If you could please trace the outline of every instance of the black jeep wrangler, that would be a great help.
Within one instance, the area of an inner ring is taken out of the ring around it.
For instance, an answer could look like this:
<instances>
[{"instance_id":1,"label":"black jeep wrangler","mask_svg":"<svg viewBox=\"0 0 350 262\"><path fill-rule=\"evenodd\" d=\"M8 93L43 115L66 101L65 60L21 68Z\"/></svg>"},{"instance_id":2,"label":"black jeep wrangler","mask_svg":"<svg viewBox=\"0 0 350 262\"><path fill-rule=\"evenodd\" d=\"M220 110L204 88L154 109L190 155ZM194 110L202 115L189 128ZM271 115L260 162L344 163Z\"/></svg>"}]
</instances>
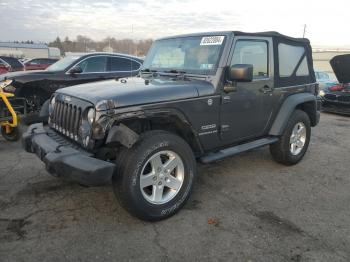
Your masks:
<instances>
[{"instance_id":1,"label":"black jeep wrangler","mask_svg":"<svg viewBox=\"0 0 350 262\"><path fill-rule=\"evenodd\" d=\"M165 38L155 41L146 58L139 77L112 80L75 86L58 90L51 98L49 110L49 128L39 124L31 125L23 136L23 146L27 152L35 153L44 162L50 174L86 185L97 185L112 181L117 198L130 213L144 220L160 220L175 214L185 203L191 193L196 174L196 161L208 163L268 144L272 155L277 162L287 165L297 164L303 157L310 143L311 127L318 125L320 114L316 95L318 91L313 68L310 44L308 40L288 37L275 32L249 33L231 31L185 35Z\"/></svg>"}]
</instances>

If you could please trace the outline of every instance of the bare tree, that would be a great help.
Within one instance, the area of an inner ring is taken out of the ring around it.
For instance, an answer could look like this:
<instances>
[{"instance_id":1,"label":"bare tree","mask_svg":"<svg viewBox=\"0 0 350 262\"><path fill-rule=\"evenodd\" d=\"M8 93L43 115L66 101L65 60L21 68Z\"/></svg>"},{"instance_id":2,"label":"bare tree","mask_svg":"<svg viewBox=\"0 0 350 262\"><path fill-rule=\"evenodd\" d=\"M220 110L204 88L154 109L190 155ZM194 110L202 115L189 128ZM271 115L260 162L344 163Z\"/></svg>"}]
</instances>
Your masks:
<instances>
[{"instance_id":1,"label":"bare tree","mask_svg":"<svg viewBox=\"0 0 350 262\"><path fill-rule=\"evenodd\" d=\"M131 39L117 39L113 37L108 37L100 41L95 41L88 37L82 35L78 35L75 40L71 40L67 37L65 37L63 42L58 36L54 41L48 44L50 46L59 48L63 54L66 52L99 52L104 51L108 46L107 50L111 49L115 52L135 55L140 56L145 56L153 42L153 40L151 39L140 40L136 41Z\"/></svg>"}]
</instances>

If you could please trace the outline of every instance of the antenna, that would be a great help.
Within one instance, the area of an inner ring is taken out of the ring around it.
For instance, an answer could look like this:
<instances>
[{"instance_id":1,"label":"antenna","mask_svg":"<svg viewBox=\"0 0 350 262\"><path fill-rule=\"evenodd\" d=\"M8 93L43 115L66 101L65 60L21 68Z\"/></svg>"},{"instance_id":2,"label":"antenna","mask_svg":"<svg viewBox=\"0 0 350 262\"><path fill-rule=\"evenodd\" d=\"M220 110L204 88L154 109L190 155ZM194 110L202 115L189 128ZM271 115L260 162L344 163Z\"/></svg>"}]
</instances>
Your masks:
<instances>
[{"instance_id":1,"label":"antenna","mask_svg":"<svg viewBox=\"0 0 350 262\"><path fill-rule=\"evenodd\" d=\"M305 38L306 29L307 25L305 23L304 25L303 34L303 38Z\"/></svg>"},{"instance_id":2,"label":"antenna","mask_svg":"<svg viewBox=\"0 0 350 262\"><path fill-rule=\"evenodd\" d=\"M134 35L133 37L134 29L133 25L132 23L131 34L132 36L131 40L132 42L130 44L130 55L132 55L132 47L133 41ZM131 68L130 72L130 76L132 79L133 75L132 61L130 58L130 70Z\"/></svg>"}]
</instances>

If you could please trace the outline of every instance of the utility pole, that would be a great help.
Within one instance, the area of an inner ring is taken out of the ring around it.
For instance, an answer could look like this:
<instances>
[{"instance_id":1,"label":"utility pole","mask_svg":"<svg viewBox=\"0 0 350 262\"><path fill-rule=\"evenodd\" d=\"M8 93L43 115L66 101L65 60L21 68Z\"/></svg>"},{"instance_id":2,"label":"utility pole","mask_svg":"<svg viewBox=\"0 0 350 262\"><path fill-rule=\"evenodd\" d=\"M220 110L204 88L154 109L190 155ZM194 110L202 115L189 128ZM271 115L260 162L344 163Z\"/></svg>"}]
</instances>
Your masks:
<instances>
[{"instance_id":1,"label":"utility pole","mask_svg":"<svg viewBox=\"0 0 350 262\"><path fill-rule=\"evenodd\" d=\"M304 24L303 34L303 38L305 38L306 28L306 24Z\"/></svg>"}]
</instances>

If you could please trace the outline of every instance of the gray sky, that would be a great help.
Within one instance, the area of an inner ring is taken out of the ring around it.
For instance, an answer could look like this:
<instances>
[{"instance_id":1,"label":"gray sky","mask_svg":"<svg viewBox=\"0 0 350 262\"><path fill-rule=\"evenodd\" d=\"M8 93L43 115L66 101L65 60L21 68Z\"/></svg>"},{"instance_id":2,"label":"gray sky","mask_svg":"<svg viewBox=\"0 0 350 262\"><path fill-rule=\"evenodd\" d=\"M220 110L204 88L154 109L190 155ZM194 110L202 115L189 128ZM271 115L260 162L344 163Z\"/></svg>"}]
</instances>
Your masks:
<instances>
[{"instance_id":1,"label":"gray sky","mask_svg":"<svg viewBox=\"0 0 350 262\"><path fill-rule=\"evenodd\" d=\"M52 41L56 36L73 38L78 34L87 36L93 39L100 40L108 36L119 38L131 38L135 39L154 38L170 35L194 32L226 30L237 30L253 32L274 30L292 36L301 37L303 32L303 25L307 24L306 36L311 40L313 45L337 46L350 47L349 16L350 0L319 1L305 0L274 1L268 0L235 1L231 0L213 0L209 1L199 0L169 0L165 1L155 0L77 0L73 1L65 0L0 0L0 41L17 40Z\"/></svg>"}]
</instances>

